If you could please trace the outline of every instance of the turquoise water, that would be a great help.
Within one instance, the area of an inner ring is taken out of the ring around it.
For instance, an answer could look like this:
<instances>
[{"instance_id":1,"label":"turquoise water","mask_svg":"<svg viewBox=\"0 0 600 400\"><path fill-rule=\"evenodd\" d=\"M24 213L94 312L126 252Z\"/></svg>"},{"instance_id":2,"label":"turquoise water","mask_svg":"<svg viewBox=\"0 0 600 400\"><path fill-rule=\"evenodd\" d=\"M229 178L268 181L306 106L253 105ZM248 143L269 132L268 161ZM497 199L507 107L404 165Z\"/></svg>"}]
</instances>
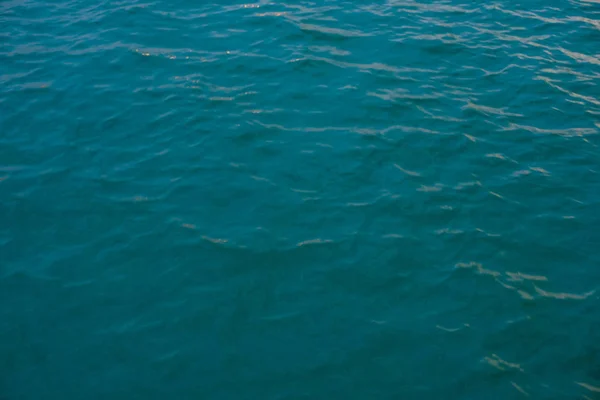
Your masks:
<instances>
[{"instance_id":1,"label":"turquoise water","mask_svg":"<svg viewBox=\"0 0 600 400\"><path fill-rule=\"evenodd\" d=\"M205 4L188 0L163 1L3 0L0 4L0 399L33 399L600 399L600 3L593 1L383 1L377 2L315 1Z\"/></svg>"}]
</instances>

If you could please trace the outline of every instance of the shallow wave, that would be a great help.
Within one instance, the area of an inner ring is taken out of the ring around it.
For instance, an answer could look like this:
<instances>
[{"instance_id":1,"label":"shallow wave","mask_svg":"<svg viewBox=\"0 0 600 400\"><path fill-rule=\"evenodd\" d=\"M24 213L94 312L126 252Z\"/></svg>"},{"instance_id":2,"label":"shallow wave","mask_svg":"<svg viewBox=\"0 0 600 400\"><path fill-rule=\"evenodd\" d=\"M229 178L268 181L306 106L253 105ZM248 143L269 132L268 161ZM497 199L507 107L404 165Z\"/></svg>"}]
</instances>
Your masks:
<instances>
[{"instance_id":1,"label":"shallow wave","mask_svg":"<svg viewBox=\"0 0 600 400\"><path fill-rule=\"evenodd\" d=\"M592 397L599 387L597 331L600 164L600 11L596 0L574 0L551 5L535 0L520 4L389 0L381 3L319 2L107 2L9 0L0 2L0 337L1 394L11 398L117 396L231 398L433 398Z\"/></svg>"}]
</instances>

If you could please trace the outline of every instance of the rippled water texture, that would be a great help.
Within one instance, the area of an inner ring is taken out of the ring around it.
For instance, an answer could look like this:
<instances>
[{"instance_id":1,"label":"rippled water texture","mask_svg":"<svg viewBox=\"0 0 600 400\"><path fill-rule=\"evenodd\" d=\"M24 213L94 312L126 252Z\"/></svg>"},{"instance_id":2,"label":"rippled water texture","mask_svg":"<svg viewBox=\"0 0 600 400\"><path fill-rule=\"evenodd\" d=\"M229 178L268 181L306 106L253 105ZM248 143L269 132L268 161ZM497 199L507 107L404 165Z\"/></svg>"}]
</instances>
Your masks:
<instances>
[{"instance_id":1,"label":"rippled water texture","mask_svg":"<svg viewBox=\"0 0 600 400\"><path fill-rule=\"evenodd\" d=\"M189 0L71 1L1 0L0 5L0 399L87 399L599 399L600 391L600 4L596 0L522 1L316 1L207 4Z\"/></svg>"}]
</instances>

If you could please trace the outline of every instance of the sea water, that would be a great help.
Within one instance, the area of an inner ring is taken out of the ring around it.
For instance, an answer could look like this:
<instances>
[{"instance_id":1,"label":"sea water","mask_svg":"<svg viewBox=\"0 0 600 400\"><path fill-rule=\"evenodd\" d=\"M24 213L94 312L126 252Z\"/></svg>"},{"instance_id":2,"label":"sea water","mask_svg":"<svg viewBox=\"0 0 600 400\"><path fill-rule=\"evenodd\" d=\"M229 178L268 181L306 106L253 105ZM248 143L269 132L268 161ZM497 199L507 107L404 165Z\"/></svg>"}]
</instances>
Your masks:
<instances>
[{"instance_id":1,"label":"sea water","mask_svg":"<svg viewBox=\"0 0 600 400\"><path fill-rule=\"evenodd\" d=\"M146 0L112 1L60 0L1 0L0 5L0 396L1 400L78 399L523 399L597 399L600 387L600 3L589 0L461 1L238 1Z\"/></svg>"}]
</instances>

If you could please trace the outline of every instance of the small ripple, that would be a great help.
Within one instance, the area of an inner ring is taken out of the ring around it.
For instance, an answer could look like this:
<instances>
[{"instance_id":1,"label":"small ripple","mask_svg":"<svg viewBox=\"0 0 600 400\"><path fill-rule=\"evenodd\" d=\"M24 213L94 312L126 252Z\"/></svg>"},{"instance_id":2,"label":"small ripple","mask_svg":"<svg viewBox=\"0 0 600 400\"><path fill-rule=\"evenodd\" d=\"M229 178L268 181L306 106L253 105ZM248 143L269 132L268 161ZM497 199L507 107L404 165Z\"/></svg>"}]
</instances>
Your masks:
<instances>
[{"instance_id":1,"label":"small ripple","mask_svg":"<svg viewBox=\"0 0 600 400\"><path fill-rule=\"evenodd\" d=\"M539 275L532 275L526 274L519 272L506 272L506 274L510 277L509 281L522 281L526 280L535 281L547 281L548 279L547 277Z\"/></svg>"},{"instance_id":2,"label":"small ripple","mask_svg":"<svg viewBox=\"0 0 600 400\"><path fill-rule=\"evenodd\" d=\"M494 4L489 6L483 6L492 10L497 10L501 12L509 15L516 16L521 18L538 20L550 24L564 24L568 22L558 18L548 18L530 11L515 10L515 11L502 8L499 4Z\"/></svg>"},{"instance_id":3,"label":"small ripple","mask_svg":"<svg viewBox=\"0 0 600 400\"><path fill-rule=\"evenodd\" d=\"M503 236L501 234L491 233L484 230L480 228L475 228L475 231L482 233L488 237L499 237Z\"/></svg>"},{"instance_id":4,"label":"small ripple","mask_svg":"<svg viewBox=\"0 0 600 400\"><path fill-rule=\"evenodd\" d=\"M421 175L421 174L415 171L411 171L403 168L397 164L394 164L394 168L395 167L407 175L416 177L420 177Z\"/></svg>"},{"instance_id":5,"label":"small ripple","mask_svg":"<svg viewBox=\"0 0 600 400\"><path fill-rule=\"evenodd\" d=\"M476 104L469 101L462 109L472 109L477 111L485 115L496 115L518 117L523 117L523 115L521 114L512 113L508 112L501 108L497 108L486 106Z\"/></svg>"},{"instance_id":6,"label":"small ripple","mask_svg":"<svg viewBox=\"0 0 600 400\"><path fill-rule=\"evenodd\" d=\"M520 386L516 383L512 381L511 380L511 385L519 392L527 397L530 397L530 394L526 391Z\"/></svg>"},{"instance_id":7,"label":"small ripple","mask_svg":"<svg viewBox=\"0 0 600 400\"><path fill-rule=\"evenodd\" d=\"M550 298L565 300L583 300L594 294L595 290L582 294L565 293L551 292L543 290L534 284L535 290L540 296Z\"/></svg>"},{"instance_id":8,"label":"small ripple","mask_svg":"<svg viewBox=\"0 0 600 400\"><path fill-rule=\"evenodd\" d=\"M471 9L453 5L447 4L434 3L430 4L404 0L388 0L388 4L393 7L399 7L403 11L407 12L422 13L430 12L437 13L449 13L468 14L481 13L480 8Z\"/></svg>"},{"instance_id":9,"label":"small ripple","mask_svg":"<svg viewBox=\"0 0 600 400\"><path fill-rule=\"evenodd\" d=\"M502 359L497 354L493 354L489 357L485 357L484 360L490 365L502 371L507 369L511 369L516 370L521 372L525 372L521 365L517 363L512 363Z\"/></svg>"},{"instance_id":10,"label":"small ripple","mask_svg":"<svg viewBox=\"0 0 600 400\"><path fill-rule=\"evenodd\" d=\"M511 271L501 272L485 268L482 264L475 262L470 262L466 263L462 262L455 265L455 267L461 269L473 269L480 275L491 276L495 282L505 289L515 292L523 299L529 301L534 300L534 296L522 288L516 287L503 281L504 278L507 282L519 283L528 282L547 282L548 278L544 276L527 274L519 272L509 272ZM542 290L534 284L531 285L539 296L561 299L568 299L581 300L593 295L595 291L589 292L583 295L572 294L568 293L557 293L547 292Z\"/></svg>"},{"instance_id":11,"label":"small ripple","mask_svg":"<svg viewBox=\"0 0 600 400\"><path fill-rule=\"evenodd\" d=\"M417 105L417 109L418 109L422 112L427 115L431 118L435 120L439 120L449 122L461 122L465 121L464 119L443 115L437 115L427 110L423 107L419 105Z\"/></svg>"},{"instance_id":12,"label":"small ripple","mask_svg":"<svg viewBox=\"0 0 600 400\"><path fill-rule=\"evenodd\" d=\"M574 98L583 100L592 104L596 105L600 105L600 100L596 99L595 97L583 95L569 90L565 89L552 81L551 79L541 76L536 78L546 83L550 86Z\"/></svg>"},{"instance_id":13,"label":"small ripple","mask_svg":"<svg viewBox=\"0 0 600 400\"><path fill-rule=\"evenodd\" d=\"M456 328L448 328L440 325L436 325L436 328L446 332L453 333L463 330L466 328L470 328L470 325L468 324L463 324L463 326Z\"/></svg>"},{"instance_id":14,"label":"small ripple","mask_svg":"<svg viewBox=\"0 0 600 400\"><path fill-rule=\"evenodd\" d=\"M461 182L455 186L454 185L454 190L462 190L477 187L482 187L482 185L480 181L470 181L466 182Z\"/></svg>"},{"instance_id":15,"label":"small ripple","mask_svg":"<svg viewBox=\"0 0 600 400\"><path fill-rule=\"evenodd\" d=\"M439 229L435 231L436 234L441 235L459 235L465 233L463 230L446 228L442 228L444 229Z\"/></svg>"},{"instance_id":16,"label":"small ripple","mask_svg":"<svg viewBox=\"0 0 600 400\"><path fill-rule=\"evenodd\" d=\"M352 30L337 28L328 27L319 25L303 23L297 23L297 26L304 31L323 33L325 34L349 38L356 37L361 37L372 36L372 34L364 32L357 30Z\"/></svg>"},{"instance_id":17,"label":"small ripple","mask_svg":"<svg viewBox=\"0 0 600 400\"><path fill-rule=\"evenodd\" d=\"M444 186L443 184L439 184L439 183L432 186L422 185L418 188L415 190L422 192L439 192L443 190Z\"/></svg>"},{"instance_id":18,"label":"small ripple","mask_svg":"<svg viewBox=\"0 0 600 400\"><path fill-rule=\"evenodd\" d=\"M481 263L474 262L470 262L466 263L462 262L458 262L455 267L457 268L466 269L474 269L476 270L478 274L484 275L488 275L493 277L497 277L501 275L501 273L500 272L484 268Z\"/></svg>"},{"instance_id":19,"label":"small ripple","mask_svg":"<svg viewBox=\"0 0 600 400\"><path fill-rule=\"evenodd\" d=\"M522 130L528 131L532 133L541 134L548 134L564 136L569 137L590 135L597 134L598 130L591 128L576 128L554 129L547 129L531 126L519 124L511 123L504 129L505 131Z\"/></svg>"},{"instance_id":20,"label":"small ripple","mask_svg":"<svg viewBox=\"0 0 600 400\"><path fill-rule=\"evenodd\" d=\"M210 236L202 236L202 239L211 243L216 244L223 244L228 243L228 241L227 239L208 237Z\"/></svg>"},{"instance_id":21,"label":"small ripple","mask_svg":"<svg viewBox=\"0 0 600 400\"><path fill-rule=\"evenodd\" d=\"M277 186L276 184L267 178L262 177L255 175L251 175L250 177L254 180L259 182L263 182L267 183L272 186Z\"/></svg>"},{"instance_id":22,"label":"small ripple","mask_svg":"<svg viewBox=\"0 0 600 400\"><path fill-rule=\"evenodd\" d=\"M587 383L581 382L574 382L578 385L592 392L600 393L600 387L597 387Z\"/></svg>"},{"instance_id":23,"label":"small ripple","mask_svg":"<svg viewBox=\"0 0 600 400\"><path fill-rule=\"evenodd\" d=\"M367 92L367 95L377 97L383 100L389 101L404 100L434 100L443 97L440 93L431 94L427 94L417 95L411 94L405 89L381 89L377 92Z\"/></svg>"},{"instance_id":24,"label":"small ripple","mask_svg":"<svg viewBox=\"0 0 600 400\"><path fill-rule=\"evenodd\" d=\"M315 190L299 189L294 188L290 188L290 190L297 193L306 194L312 194L319 193Z\"/></svg>"},{"instance_id":25,"label":"small ripple","mask_svg":"<svg viewBox=\"0 0 600 400\"><path fill-rule=\"evenodd\" d=\"M300 242L295 246L299 247L310 246L324 244L333 243L333 240L316 238L318 239L312 239Z\"/></svg>"}]
</instances>

